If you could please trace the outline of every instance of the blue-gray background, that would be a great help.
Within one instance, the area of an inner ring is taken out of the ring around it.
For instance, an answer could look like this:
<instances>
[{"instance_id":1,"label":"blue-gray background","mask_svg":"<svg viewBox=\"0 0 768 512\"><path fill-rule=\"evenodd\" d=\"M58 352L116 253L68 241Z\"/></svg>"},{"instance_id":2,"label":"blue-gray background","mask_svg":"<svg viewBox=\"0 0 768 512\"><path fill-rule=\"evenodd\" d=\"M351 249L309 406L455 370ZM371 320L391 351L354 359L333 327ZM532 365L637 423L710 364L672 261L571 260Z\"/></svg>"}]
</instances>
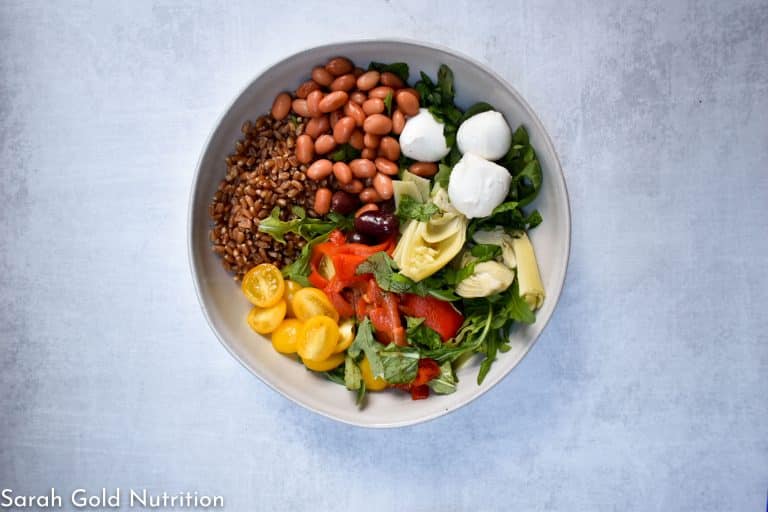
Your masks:
<instances>
[{"instance_id":1,"label":"blue-gray background","mask_svg":"<svg viewBox=\"0 0 768 512\"><path fill-rule=\"evenodd\" d=\"M228 510L626 510L765 511L768 468L768 6L765 1L395 2L208 2L194 7L182 2L0 2L0 486L27 493L113 486L224 494ZM377 432L345 426L298 408L253 378L221 347L203 320L192 288L185 248L185 215L192 172L206 136L228 100L264 66L305 46L358 37L412 37L450 46L488 63L517 87L543 119L561 156L573 204L573 247L565 292L551 323L528 358L495 389L453 415L413 428Z\"/></svg>"}]
</instances>

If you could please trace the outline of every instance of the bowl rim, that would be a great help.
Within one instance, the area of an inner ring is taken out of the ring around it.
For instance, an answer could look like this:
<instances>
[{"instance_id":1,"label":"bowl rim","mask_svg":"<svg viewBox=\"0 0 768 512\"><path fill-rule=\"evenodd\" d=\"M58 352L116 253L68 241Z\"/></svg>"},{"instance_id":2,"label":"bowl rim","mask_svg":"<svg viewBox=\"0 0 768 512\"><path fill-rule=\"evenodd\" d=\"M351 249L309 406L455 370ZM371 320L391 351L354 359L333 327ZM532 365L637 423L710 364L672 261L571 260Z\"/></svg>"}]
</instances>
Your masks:
<instances>
[{"instance_id":1,"label":"bowl rim","mask_svg":"<svg viewBox=\"0 0 768 512\"><path fill-rule=\"evenodd\" d=\"M198 304L209 327L221 344L236 361L268 387L299 406L332 420L352 426L372 429L397 428L425 423L449 414L478 399L498 384L526 357L548 325L555 313L567 279L571 249L572 223L569 193L559 156L548 132L535 112L524 97L503 77L484 63L462 52L439 44L408 38L364 38L338 41L308 47L272 61L261 69L236 93L217 117L204 142L192 177L187 210L187 258ZM370 423L358 422L339 417L315 407L289 394L261 376L242 359L229 345L215 326L205 306L201 291L200 280L194 261L193 236L194 199L200 185L201 167L206 154L216 132L239 98L261 77L283 62L312 51L362 43L390 43L410 45L446 53L473 64L499 82L520 104L543 135L543 144L553 156L556 168L553 173L562 184L565 200L566 231L565 242L565 266L562 280L556 284L553 309L538 333L524 349L517 363L502 373L494 380L486 380L474 396L416 419Z\"/></svg>"}]
</instances>

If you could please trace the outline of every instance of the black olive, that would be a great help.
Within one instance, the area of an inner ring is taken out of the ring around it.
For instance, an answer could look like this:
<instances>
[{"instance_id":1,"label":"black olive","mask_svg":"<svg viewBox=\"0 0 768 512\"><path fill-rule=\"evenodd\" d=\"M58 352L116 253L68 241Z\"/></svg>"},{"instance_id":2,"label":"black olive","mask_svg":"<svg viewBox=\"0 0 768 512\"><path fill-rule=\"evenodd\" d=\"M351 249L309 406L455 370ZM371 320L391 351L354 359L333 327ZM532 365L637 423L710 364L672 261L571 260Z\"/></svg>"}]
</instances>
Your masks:
<instances>
[{"instance_id":1,"label":"black olive","mask_svg":"<svg viewBox=\"0 0 768 512\"><path fill-rule=\"evenodd\" d=\"M331 199L331 209L336 212L343 215L347 215L357 210L360 205L360 202L358 196L341 190L334 192L334 193Z\"/></svg>"},{"instance_id":2,"label":"black olive","mask_svg":"<svg viewBox=\"0 0 768 512\"><path fill-rule=\"evenodd\" d=\"M394 214L378 210L365 212L355 219L355 230L363 235L380 241L389 237L397 232L399 225L398 220Z\"/></svg>"},{"instance_id":3,"label":"black olive","mask_svg":"<svg viewBox=\"0 0 768 512\"><path fill-rule=\"evenodd\" d=\"M375 245L375 243L368 237L360 233L356 232L351 232L347 237L347 241L350 243L358 243L368 245Z\"/></svg>"},{"instance_id":4,"label":"black olive","mask_svg":"<svg viewBox=\"0 0 768 512\"><path fill-rule=\"evenodd\" d=\"M396 209L395 207L395 203L394 199L390 199L379 203L379 209L385 212L395 213Z\"/></svg>"}]
</instances>

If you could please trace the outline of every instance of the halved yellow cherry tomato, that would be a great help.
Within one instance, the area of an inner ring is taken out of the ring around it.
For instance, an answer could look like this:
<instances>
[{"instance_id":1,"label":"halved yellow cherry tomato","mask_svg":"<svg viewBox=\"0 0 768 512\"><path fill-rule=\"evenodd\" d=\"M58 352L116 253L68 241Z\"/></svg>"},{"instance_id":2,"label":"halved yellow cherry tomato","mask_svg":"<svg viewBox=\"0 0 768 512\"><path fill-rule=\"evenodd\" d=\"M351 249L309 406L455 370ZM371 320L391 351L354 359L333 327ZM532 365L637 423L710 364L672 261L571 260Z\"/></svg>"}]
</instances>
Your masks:
<instances>
[{"instance_id":1,"label":"halved yellow cherry tomato","mask_svg":"<svg viewBox=\"0 0 768 512\"><path fill-rule=\"evenodd\" d=\"M316 288L303 288L295 293L292 300L292 309L297 318L304 321L319 315L323 315L332 319L337 323L339 319L339 315L324 292Z\"/></svg>"},{"instance_id":2,"label":"halved yellow cherry tomato","mask_svg":"<svg viewBox=\"0 0 768 512\"><path fill-rule=\"evenodd\" d=\"M271 341L274 349L280 353L289 354L296 353L297 349L297 343L299 334L302 327L302 322L296 319L284 319L272 334Z\"/></svg>"},{"instance_id":3,"label":"halved yellow cherry tomato","mask_svg":"<svg viewBox=\"0 0 768 512\"><path fill-rule=\"evenodd\" d=\"M281 300L276 304L267 308L256 307L252 308L247 318L247 322L252 329L258 333L263 334L267 334L273 332L280 324L284 320L287 307L285 301Z\"/></svg>"},{"instance_id":4,"label":"halved yellow cherry tomato","mask_svg":"<svg viewBox=\"0 0 768 512\"><path fill-rule=\"evenodd\" d=\"M320 361L327 359L333 353L339 338L339 328L335 321L327 316L320 315L311 318L304 323L299 334L297 346L297 351L303 360Z\"/></svg>"},{"instance_id":5,"label":"halved yellow cherry tomato","mask_svg":"<svg viewBox=\"0 0 768 512\"><path fill-rule=\"evenodd\" d=\"M306 367L311 370L319 372L328 371L333 369L341 365L345 360L345 354L333 354L328 358L322 361L315 361L304 359L303 361Z\"/></svg>"},{"instance_id":6,"label":"halved yellow cherry tomato","mask_svg":"<svg viewBox=\"0 0 768 512\"><path fill-rule=\"evenodd\" d=\"M346 319L339 326L339 339L333 353L341 353L351 345L355 337L355 323L353 319Z\"/></svg>"},{"instance_id":7,"label":"halved yellow cherry tomato","mask_svg":"<svg viewBox=\"0 0 768 512\"><path fill-rule=\"evenodd\" d=\"M295 317L295 314L293 310L292 301L297 291L301 290L303 287L299 284L294 281L289 280L285 280L285 288L284 292L283 297L287 304L287 317Z\"/></svg>"},{"instance_id":8,"label":"halved yellow cherry tomato","mask_svg":"<svg viewBox=\"0 0 768 512\"><path fill-rule=\"evenodd\" d=\"M262 308L267 308L275 305L282 299L285 286L283 277L280 271L275 265L265 263L256 266L248 271L243 278L242 284L241 288L247 299L253 304Z\"/></svg>"},{"instance_id":9,"label":"halved yellow cherry tomato","mask_svg":"<svg viewBox=\"0 0 768 512\"><path fill-rule=\"evenodd\" d=\"M359 364L359 366L363 380L367 391L377 391L385 389L389 384L382 378L374 378L368 359L365 356Z\"/></svg>"}]
</instances>

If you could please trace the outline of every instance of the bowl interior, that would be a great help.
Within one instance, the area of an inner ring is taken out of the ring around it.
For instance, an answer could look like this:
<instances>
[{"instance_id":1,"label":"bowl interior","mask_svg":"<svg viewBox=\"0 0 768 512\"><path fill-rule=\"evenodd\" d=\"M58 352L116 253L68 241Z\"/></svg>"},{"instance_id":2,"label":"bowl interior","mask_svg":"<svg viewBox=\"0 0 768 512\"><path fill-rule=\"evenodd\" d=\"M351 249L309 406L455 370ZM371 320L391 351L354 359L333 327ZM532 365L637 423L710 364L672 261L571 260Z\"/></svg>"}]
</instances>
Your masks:
<instances>
[{"instance_id":1,"label":"bowl interior","mask_svg":"<svg viewBox=\"0 0 768 512\"><path fill-rule=\"evenodd\" d=\"M228 350L245 366L269 385L292 400L321 414L347 423L372 427L400 426L425 421L460 407L489 389L514 368L530 348L552 315L564 281L570 242L570 221L568 199L562 172L552 145L542 125L519 94L494 73L478 63L447 50L404 41L365 41L330 45L311 49L283 60L267 70L248 85L228 109L211 135L199 162L192 193L189 216L189 252L195 286L204 312L212 328ZM481 387L476 384L477 360L463 366L457 374L461 382L456 393L449 395L432 395L428 400L414 401L405 393L369 393L367 408L361 411L355 407L353 393L308 371L294 361L274 351L267 339L252 332L244 321L250 306L242 297L239 287L225 271L211 249L208 234L210 228L207 207L225 171L224 158L232 151L243 121L255 119L269 110L273 99L280 91L292 89L308 78L311 68L337 55L346 55L359 65L365 66L371 61L408 63L411 71L411 83L415 82L421 69L434 78L440 63L447 64L454 72L457 104L464 109L476 101L486 101L502 112L514 130L520 124L525 125L542 166L545 181L534 206L541 212L544 222L531 233L547 297L534 325L517 328L511 335L512 350L499 356Z\"/></svg>"}]
</instances>

